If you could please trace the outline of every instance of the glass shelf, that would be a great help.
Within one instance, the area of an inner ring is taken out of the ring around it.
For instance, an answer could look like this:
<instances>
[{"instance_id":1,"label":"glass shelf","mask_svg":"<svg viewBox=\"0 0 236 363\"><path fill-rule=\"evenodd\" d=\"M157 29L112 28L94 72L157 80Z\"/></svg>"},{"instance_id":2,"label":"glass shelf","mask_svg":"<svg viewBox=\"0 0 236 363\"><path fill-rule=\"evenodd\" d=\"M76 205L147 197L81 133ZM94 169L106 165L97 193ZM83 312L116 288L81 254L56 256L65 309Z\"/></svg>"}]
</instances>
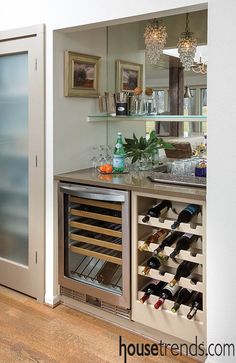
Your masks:
<instances>
[{"instance_id":1,"label":"glass shelf","mask_svg":"<svg viewBox=\"0 0 236 363\"><path fill-rule=\"evenodd\" d=\"M151 121L178 122L206 122L207 120L207 116L197 115L186 116L182 115L154 115L132 116L115 116L117 115L112 116L106 113L98 113L100 114L96 114L88 116L87 119L88 122L107 121L127 121L131 120L136 121Z\"/></svg>"}]
</instances>

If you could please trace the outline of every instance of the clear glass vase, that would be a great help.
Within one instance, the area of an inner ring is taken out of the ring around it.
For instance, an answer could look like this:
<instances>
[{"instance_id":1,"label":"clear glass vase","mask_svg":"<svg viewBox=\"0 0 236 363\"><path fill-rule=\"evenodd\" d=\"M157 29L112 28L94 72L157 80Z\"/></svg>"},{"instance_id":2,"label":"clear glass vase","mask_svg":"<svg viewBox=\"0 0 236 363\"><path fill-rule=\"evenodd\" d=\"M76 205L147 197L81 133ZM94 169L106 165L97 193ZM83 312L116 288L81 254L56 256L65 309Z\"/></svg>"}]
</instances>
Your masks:
<instances>
[{"instance_id":1,"label":"clear glass vase","mask_svg":"<svg viewBox=\"0 0 236 363\"><path fill-rule=\"evenodd\" d=\"M152 155L148 154L143 154L140 159L139 159L137 163L138 163L138 169L142 171L144 171L151 170L152 168Z\"/></svg>"},{"instance_id":2,"label":"clear glass vase","mask_svg":"<svg viewBox=\"0 0 236 363\"><path fill-rule=\"evenodd\" d=\"M146 111L147 115L156 115L157 113L157 103L156 99L152 96L147 96L145 101L146 105Z\"/></svg>"},{"instance_id":3,"label":"clear glass vase","mask_svg":"<svg viewBox=\"0 0 236 363\"><path fill-rule=\"evenodd\" d=\"M142 96L138 95L140 96L133 96L132 102L131 105L131 115L145 115L146 113L146 104L145 100Z\"/></svg>"},{"instance_id":4,"label":"clear glass vase","mask_svg":"<svg viewBox=\"0 0 236 363\"><path fill-rule=\"evenodd\" d=\"M158 167L160 162L159 149L157 149L153 152L152 157L152 169L154 169Z\"/></svg>"}]
</instances>

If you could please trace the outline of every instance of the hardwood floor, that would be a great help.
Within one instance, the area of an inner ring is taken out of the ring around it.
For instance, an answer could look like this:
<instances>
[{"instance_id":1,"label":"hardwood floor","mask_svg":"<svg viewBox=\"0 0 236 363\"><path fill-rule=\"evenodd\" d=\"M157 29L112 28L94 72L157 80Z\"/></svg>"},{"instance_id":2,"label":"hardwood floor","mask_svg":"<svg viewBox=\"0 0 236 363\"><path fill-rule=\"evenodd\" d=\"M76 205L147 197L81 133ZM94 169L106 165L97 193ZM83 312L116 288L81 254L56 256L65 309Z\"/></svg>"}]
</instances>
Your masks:
<instances>
[{"instance_id":1,"label":"hardwood floor","mask_svg":"<svg viewBox=\"0 0 236 363\"><path fill-rule=\"evenodd\" d=\"M20 362L29 363L35 362L40 363L124 363L124 356L119 357L119 335L127 345L131 343L135 344L152 343L142 337L138 336L120 328L111 325L105 322L62 305L52 309L28 297L0 286L0 363L16 363ZM141 357L139 356L127 357L127 363L166 363L195 362L194 360L186 357L173 357L170 353L166 356L158 357Z\"/></svg>"}]
</instances>

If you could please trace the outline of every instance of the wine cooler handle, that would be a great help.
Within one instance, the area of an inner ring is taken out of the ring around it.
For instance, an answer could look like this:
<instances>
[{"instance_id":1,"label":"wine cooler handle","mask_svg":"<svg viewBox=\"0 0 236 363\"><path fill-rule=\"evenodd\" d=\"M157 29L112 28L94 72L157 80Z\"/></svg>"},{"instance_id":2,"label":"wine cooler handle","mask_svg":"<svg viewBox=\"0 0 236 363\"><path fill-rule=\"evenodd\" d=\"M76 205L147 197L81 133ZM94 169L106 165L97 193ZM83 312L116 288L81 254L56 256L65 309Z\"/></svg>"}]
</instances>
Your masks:
<instances>
[{"instance_id":1,"label":"wine cooler handle","mask_svg":"<svg viewBox=\"0 0 236 363\"><path fill-rule=\"evenodd\" d=\"M121 192L112 190L105 190L101 188L97 188L82 186L70 184L60 184L60 191L66 194L77 196L87 199L91 199L104 201L125 202L125 196L121 194L123 193Z\"/></svg>"}]
</instances>

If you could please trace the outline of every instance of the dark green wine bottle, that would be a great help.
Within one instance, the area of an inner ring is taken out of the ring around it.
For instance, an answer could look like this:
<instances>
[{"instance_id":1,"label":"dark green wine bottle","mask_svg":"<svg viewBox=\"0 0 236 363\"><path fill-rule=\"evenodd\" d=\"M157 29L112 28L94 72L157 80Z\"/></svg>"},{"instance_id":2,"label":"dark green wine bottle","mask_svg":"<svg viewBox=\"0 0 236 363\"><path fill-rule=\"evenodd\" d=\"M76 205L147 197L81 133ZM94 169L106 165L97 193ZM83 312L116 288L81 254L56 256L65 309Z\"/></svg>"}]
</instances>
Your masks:
<instances>
[{"instance_id":1,"label":"dark green wine bottle","mask_svg":"<svg viewBox=\"0 0 236 363\"><path fill-rule=\"evenodd\" d=\"M170 283L169 284L170 286L174 286L180 279L182 277L188 277L191 273L197 266L199 264L189 261L183 261L178 267L176 271L176 273L174 277Z\"/></svg>"},{"instance_id":2,"label":"dark green wine bottle","mask_svg":"<svg viewBox=\"0 0 236 363\"><path fill-rule=\"evenodd\" d=\"M146 286L143 291L145 292L141 299L140 300L141 303L143 303L147 300L149 299L150 295L158 295L161 290L163 289L166 284L166 282L161 281L156 284L152 283L151 283Z\"/></svg>"},{"instance_id":3,"label":"dark green wine bottle","mask_svg":"<svg viewBox=\"0 0 236 363\"><path fill-rule=\"evenodd\" d=\"M160 202L148 210L147 214L143 217L142 221L145 223L149 221L150 217L154 217L157 218L162 214L166 213L172 205L171 201L167 200L162 200L164 201Z\"/></svg>"},{"instance_id":4,"label":"dark green wine bottle","mask_svg":"<svg viewBox=\"0 0 236 363\"><path fill-rule=\"evenodd\" d=\"M195 242L198 238L198 236L187 233L186 233L181 237L179 238L176 244L176 246L174 250L170 255L170 257L174 262L178 263L178 262L175 257L181 250L188 250L193 242Z\"/></svg>"},{"instance_id":5,"label":"dark green wine bottle","mask_svg":"<svg viewBox=\"0 0 236 363\"><path fill-rule=\"evenodd\" d=\"M172 233L162 241L162 243L153 251L153 255L158 257L161 261L166 261L169 257L162 252L165 247L169 247L180 237L184 234L183 232L175 231Z\"/></svg>"},{"instance_id":6,"label":"dark green wine bottle","mask_svg":"<svg viewBox=\"0 0 236 363\"><path fill-rule=\"evenodd\" d=\"M181 288L181 289L178 293L177 297L173 306L171 310L174 313L176 313L180 307L181 305L186 303L190 300L194 293L195 292L191 290L186 288Z\"/></svg>"},{"instance_id":7,"label":"dark green wine bottle","mask_svg":"<svg viewBox=\"0 0 236 363\"><path fill-rule=\"evenodd\" d=\"M157 269L159 268L161 264L158 258L154 256L152 256L147 262L147 263L142 273L145 275L147 275L149 273L150 269Z\"/></svg>"},{"instance_id":8,"label":"dark green wine bottle","mask_svg":"<svg viewBox=\"0 0 236 363\"><path fill-rule=\"evenodd\" d=\"M187 313L187 317L190 321L192 319L197 312L198 310L202 310L202 294L199 292L197 292L193 299L191 306L191 308L188 314Z\"/></svg>"},{"instance_id":9,"label":"dark green wine bottle","mask_svg":"<svg viewBox=\"0 0 236 363\"><path fill-rule=\"evenodd\" d=\"M177 219L171 226L172 230L173 229L177 228L180 224L181 223L189 223L193 217L199 213L200 211L200 205L190 204L184 208L179 214Z\"/></svg>"}]
</instances>

